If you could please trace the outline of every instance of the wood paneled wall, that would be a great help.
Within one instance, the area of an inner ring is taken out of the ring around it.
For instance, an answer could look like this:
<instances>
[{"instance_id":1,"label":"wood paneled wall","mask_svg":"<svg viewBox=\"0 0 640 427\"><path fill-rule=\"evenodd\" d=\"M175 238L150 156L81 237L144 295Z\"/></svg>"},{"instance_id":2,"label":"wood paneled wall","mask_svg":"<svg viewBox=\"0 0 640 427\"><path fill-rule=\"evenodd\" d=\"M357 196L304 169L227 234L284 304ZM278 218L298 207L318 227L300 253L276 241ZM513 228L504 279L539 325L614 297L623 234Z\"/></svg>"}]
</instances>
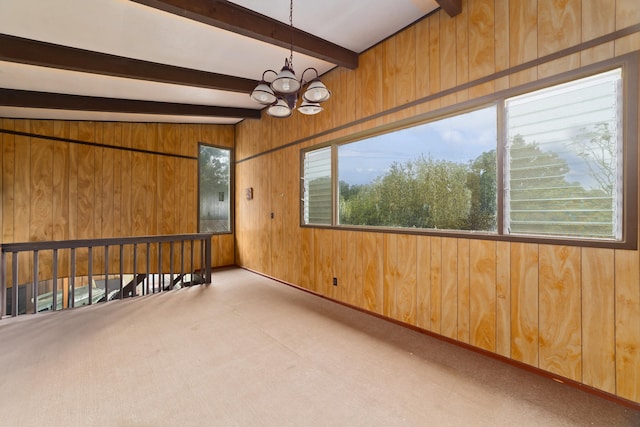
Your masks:
<instances>
[{"instance_id":1,"label":"wood paneled wall","mask_svg":"<svg viewBox=\"0 0 640 427\"><path fill-rule=\"evenodd\" d=\"M457 90L448 90L639 23L640 9L636 0L463 0L463 13L451 19L441 10L362 54L358 70L335 69L322 78L333 94L321 115L309 117L296 113L285 121L264 116L260 121L244 121L236 127L236 225L237 264L362 308L538 368L636 402L640 402L640 260L638 251L520 243L299 227L300 178L299 163L301 149L409 117L466 101L640 49L639 32ZM389 114L384 111L432 95L427 100ZM244 189L254 187L254 200L245 199ZM332 286L332 277L338 277L338 286Z\"/></svg>"},{"instance_id":2,"label":"wood paneled wall","mask_svg":"<svg viewBox=\"0 0 640 427\"><path fill-rule=\"evenodd\" d=\"M0 119L0 129L31 135L27 136L0 132L2 173L0 177L2 192L0 203L1 243L16 242L192 233L197 232L198 210L198 142L234 148L234 126L53 121ZM213 266L234 265L234 235L227 234L213 237ZM51 276L51 253L42 253L40 261L41 280ZM96 248L93 253L96 271L103 271L103 248ZM31 280L31 267L28 261L21 263L20 279ZM68 272L68 252L61 251L60 276ZM86 268L87 251L79 251L78 275ZM132 271L132 249L127 247L125 253L125 270ZM119 253L109 253L113 263L109 269L113 272L119 270ZM143 268L145 246L139 249L139 268ZM69 141L87 142L93 146ZM168 255L168 247L162 251Z\"/></svg>"}]
</instances>

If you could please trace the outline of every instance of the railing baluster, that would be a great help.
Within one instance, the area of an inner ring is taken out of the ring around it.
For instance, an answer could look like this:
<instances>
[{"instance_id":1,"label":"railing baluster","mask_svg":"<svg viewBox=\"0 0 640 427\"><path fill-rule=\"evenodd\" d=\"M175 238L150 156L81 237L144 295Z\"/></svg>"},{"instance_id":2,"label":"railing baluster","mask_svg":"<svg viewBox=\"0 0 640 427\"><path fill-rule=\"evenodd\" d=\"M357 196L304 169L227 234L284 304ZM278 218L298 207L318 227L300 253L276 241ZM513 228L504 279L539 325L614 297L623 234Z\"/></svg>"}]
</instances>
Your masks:
<instances>
[{"instance_id":1,"label":"railing baluster","mask_svg":"<svg viewBox=\"0 0 640 427\"><path fill-rule=\"evenodd\" d=\"M205 266L205 249L206 243L204 239L201 239L200 243L200 260L201 270L203 279L204 281L206 274L205 276L206 271Z\"/></svg>"},{"instance_id":2,"label":"railing baluster","mask_svg":"<svg viewBox=\"0 0 640 427\"><path fill-rule=\"evenodd\" d=\"M57 310L57 291L58 269L58 250L54 248L53 253L53 268L52 272L53 280L53 289L52 308L52 312Z\"/></svg>"},{"instance_id":3,"label":"railing baluster","mask_svg":"<svg viewBox=\"0 0 640 427\"><path fill-rule=\"evenodd\" d=\"M93 280L93 273L92 250L92 246L89 246L88 249L88 290L89 304L91 305L93 301L92 292L93 285L92 287ZM105 285L105 296L106 294L106 283Z\"/></svg>"},{"instance_id":4,"label":"railing baluster","mask_svg":"<svg viewBox=\"0 0 640 427\"><path fill-rule=\"evenodd\" d=\"M105 279L104 283L105 297L104 296L106 302L108 299L108 294L109 272L109 245L105 245L104 249L105 251Z\"/></svg>"},{"instance_id":5,"label":"railing baluster","mask_svg":"<svg viewBox=\"0 0 640 427\"><path fill-rule=\"evenodd\" d=\"M134 243L133 248L133 277L132 288L130 291L130 295L128 296L132 297L136 296L137 291L136 290L137 276L136 278L137 272L136 274L137 266L137 244Z\"/></svg>"},{"instance_id":6,"label":"railing baluster","mask_svg":"<svg viewBox=\"0 0 640 427\"><path fill-rule=\"evenodd\" d=\"M181 282L184 287L185 278L184 267L184 249L185 245L184 244L184 240L182 240L181 243L181 265L180 272Z\"/></svg>"},{"instance_id":7,"label":"railing baluster","mask_svg":"<svg viewBox=\"0 0 640 427\"><path fill-rule=\"evenodd\" d=\"M3 249L0 253L0 320L6 315L6 306L7 302L6 297L7 288L6 277L6 254Z\"/></svg>"},{"instance_id":8,"label":"railing baluster","mask_svg":"<svg viewBox=\"0 0 640 427\"><path fill-rule=\"evenodd\" d=\"M174 262L174 245L172 240L169 244L170 248L170 260L169 265L170 263L170 268L169 272L170 272L169 276L170 280L169 285L169 289L171 289L173 285L174 275L173 276L174 268L173 270L174 265L173 260Z\"/></svg>"},{"instance_id":9,"label":"railing baluster","mask_svg":"<svg viewBox=\"0 0 640 427\"><path fill-rule=\"evenodd\" d=\"M205 238L205 265L206 265L205 274L206 278L205 281L206 285L211 283L212 263L211 242L211 238L207 238L206 240Z\"/></svg>"},{"instance_id":10,"label":"railing baluster","mask_svg":"<svg viewBox=\"0 0 640 427\"><path fill-rule=\"evenodd\" d=\"M195 272L194 267L194 240L190 240L190 268L189 270L191 274L191 278L192 284L194 281Z\"/></svg>"},{"instance_id":11,"label":"railing baluster","mask_svg":"<svg viewBox=\"0 0 640 427\"><path fill-rule=\"evenodd\" d=\"M120 243L120 269L119 290L119 298L123 300L123 284L124 264L124 245Z\"/></svg>"},{"instance_id":12,"label":"railing baluster","mask_svg":"<svg viewBox=\"0 0 640 427\"><path fill-rule=\"evenodd\" d=\"M39 251L34 249L33 254L33 281L32 285L33 305L33 312L34 314L38 312L37 308L38 304L38 296L39 288L38 290L39 262Z\"/></svg>"},{"instance_id":13,"label":"railing baluster","mask_svg":"<svg viewBox=\"0 0 640 427\"><path fill-rule=\"evenodd\" d=\"M151 275L150 268L150 254L151 244L147 242L146 263L146 276L145 285L143 288L143 294L148 295L149 293L149 287L150 273Z\"/></svg>"},{"instance_id":14,"label":"railing baluster","mask_svg":"<svg viewBox=\"0 0 640 427\"><path fill-rule=\"evenodd\" d=\"M69 307L75 307L75 287L76 265L76 252L75 248L71 248L70 253L70 264L71 262L70 271L70 277L69 284L70 288L69 291L69 297L70 301L67 303ZM91 302L91 295L89 292L89 305Z\"/></svg>"},{"instance_id":15,"label":"railing baluster","mask_svg":"<svg viewBox=\"0 0 640 427\"><path fill-rule=\"evenodd\" d=\"M18 296L19 292L18 285L18 278L19 274L18 267L18 252L13 252L12 255L12 317L16 317L18 314Z\"/></svg>"},{"instance_id":16,"label":"railing baluster","mask_svg":"<svg viewBox=\"0 0 640 427\"><path fill-rule=\"evenodd\" d=\"M161 292L164 285L164 277L162 273L162 244L160 241L158 244L158 292ZM155 292L155 285L154 287L154 294Z\"/></svg>"}]
</instances>

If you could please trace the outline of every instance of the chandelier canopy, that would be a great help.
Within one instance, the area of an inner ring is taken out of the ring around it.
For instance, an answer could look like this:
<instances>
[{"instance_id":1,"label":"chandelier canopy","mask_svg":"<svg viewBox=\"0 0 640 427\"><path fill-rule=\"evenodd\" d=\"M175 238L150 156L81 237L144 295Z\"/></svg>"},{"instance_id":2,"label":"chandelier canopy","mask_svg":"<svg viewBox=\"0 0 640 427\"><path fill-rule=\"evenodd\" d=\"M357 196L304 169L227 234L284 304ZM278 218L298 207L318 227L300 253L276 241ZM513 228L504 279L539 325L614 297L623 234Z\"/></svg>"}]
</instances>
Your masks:
<instances>
[{"instance_id":1,"label":"chandelier canopy","mask_svg":"<svg viewBox=\"0 0 640 427\"><path fill-rule=\"evenodd\" d=\"M291 32L290 57L285 59L285 64L279 73L269 69L263 72L261 81L251 93L251 98L258 103L269 106L266 112L273 117L284 118L291 116L299 98L302 97L302 104L296 109L304 114L309 115L316 114L324 110L320 104L330 98L331 93L319 79L318 71L311 67L304 70L299 81L293 69L293 0L291 0L289 17ZM305 81L305 76L309 71L316 74L310 81ZM268 82L266 77L269 73L275 76L272 81ZM303 95L299 94L304 87Z\"/></svg>"}]
</instances>

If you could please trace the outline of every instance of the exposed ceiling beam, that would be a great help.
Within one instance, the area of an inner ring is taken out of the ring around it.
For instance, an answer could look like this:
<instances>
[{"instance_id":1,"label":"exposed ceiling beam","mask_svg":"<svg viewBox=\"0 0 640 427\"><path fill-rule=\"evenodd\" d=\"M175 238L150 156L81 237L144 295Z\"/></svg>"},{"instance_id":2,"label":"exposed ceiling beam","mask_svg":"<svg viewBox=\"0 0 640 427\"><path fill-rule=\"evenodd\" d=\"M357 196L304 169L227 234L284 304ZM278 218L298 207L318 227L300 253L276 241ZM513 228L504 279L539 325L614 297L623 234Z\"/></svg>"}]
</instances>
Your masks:
<instances>
[{"instance_id":1,"label":"exposed ceiling beam","mask_svg":"<svg viewBox=\"0 0 640 427\"><path fill-rule=\"evenodd\" d=\"M69 47L4 34L0 34L0 60L4 61L83 72L142 80L191 86L237 92L250 93L258 83L254 80L145 61Z\"/></svg>"},{"instance_id":2,"label":"exposed ceiling beam","mask_svg":"<svg viewBox=\"0 0 640 427\"><path fill-rule=\"evenodd\" d=\"M293 38L293 50L350 69L356 69L358 64L358 54L335 44L295 28L292 30L289 25L229 2L220 0L130 0L132 1L232 32L285 48L289 49Z\"/></svg>"},{"instance_id":3,"label":"exposed ceiling beam","mask_svg":"<svg viewBox=\"0 0 640 427\"><path fill-rule=\"evenodd\" d=\"M261 115L261 110L226 107L146 101L84 96L19 90L7 89L0 89L0 105L3 106L50 109L129 113L187 116L218 117L250 119L259 119Z\"/></svg>"},{"instance_id":4,"label":"exposed ceiling beam","mask_svg":"<svg viewBox=\"0 0 640 427\"><path fill-rule=\"evenodd\" d=\"M462 0L436 0L442 9L451 17L453 17L461 13L462 9Z\"/></svg>"}]
</instances>

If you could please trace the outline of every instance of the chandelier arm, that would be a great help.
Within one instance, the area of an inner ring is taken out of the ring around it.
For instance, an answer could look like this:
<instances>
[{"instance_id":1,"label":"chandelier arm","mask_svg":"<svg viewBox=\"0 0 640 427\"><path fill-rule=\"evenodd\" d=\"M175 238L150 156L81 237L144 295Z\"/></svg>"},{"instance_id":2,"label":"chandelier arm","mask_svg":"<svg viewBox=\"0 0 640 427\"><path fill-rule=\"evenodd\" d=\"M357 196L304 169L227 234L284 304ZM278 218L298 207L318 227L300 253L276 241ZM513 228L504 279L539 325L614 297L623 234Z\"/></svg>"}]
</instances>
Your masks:
<instances>
[{"instance_id":1,"label":"chandelier arm","mask_svg":"<svg viewBox=\"0 0 640 427\"><path fill-rule=\"evenodd\" d=\"M319 74L317 70L318 69L312 68L314 67L309 67L302 72L300 80L303 85L311 81L319 78ZM316 73L315 78L312 79L307 81L304 80L304 76L307 71L312 71Z\"/></svg>"},{"instance_id":2,"label":"chandelier arm","mask_svg":"<svg viewBox=\"0 0 640 427\"><path fill-rule=\"evenodd\" d=\"M265 75L270 72L271 73L273 73L276 77L278 73L276 71L269 69L267 70L265 70L262 75L262 81L265 81L266 83Z\"/></svg>"}]
</instances>

